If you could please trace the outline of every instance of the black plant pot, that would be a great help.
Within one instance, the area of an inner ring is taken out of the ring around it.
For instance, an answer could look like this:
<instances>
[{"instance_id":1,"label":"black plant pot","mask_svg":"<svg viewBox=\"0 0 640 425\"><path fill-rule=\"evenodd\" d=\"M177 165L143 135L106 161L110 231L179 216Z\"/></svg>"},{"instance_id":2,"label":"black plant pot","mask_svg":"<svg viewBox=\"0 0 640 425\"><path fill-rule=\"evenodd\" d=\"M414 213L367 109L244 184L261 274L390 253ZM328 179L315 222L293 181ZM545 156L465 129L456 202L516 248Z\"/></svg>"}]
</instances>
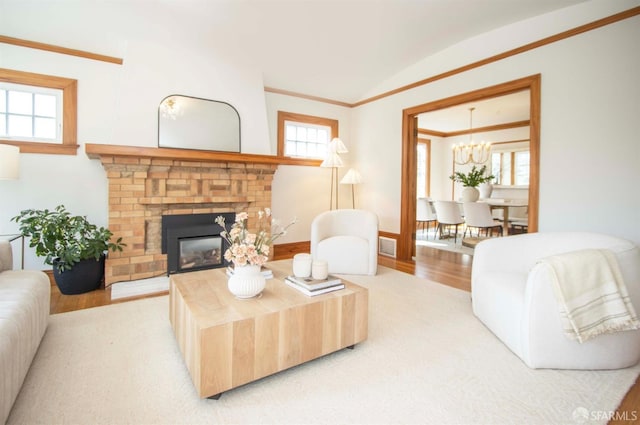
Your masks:
<instances>
[{"instance_id":1,"label":"black plant pot","mask_svg":"<svg viewBox=\"0 0 640 425\"><path fill-rule=\"evenodd\" d=\"M61 293L67 295L81 294L95 290L99 288L104 276L105 254L98 261L93 258L83 260L73 265L72 269L62 272L58 271L56 259L53 262L53 274L57 285Z\"/></svg>"}]
</instances>

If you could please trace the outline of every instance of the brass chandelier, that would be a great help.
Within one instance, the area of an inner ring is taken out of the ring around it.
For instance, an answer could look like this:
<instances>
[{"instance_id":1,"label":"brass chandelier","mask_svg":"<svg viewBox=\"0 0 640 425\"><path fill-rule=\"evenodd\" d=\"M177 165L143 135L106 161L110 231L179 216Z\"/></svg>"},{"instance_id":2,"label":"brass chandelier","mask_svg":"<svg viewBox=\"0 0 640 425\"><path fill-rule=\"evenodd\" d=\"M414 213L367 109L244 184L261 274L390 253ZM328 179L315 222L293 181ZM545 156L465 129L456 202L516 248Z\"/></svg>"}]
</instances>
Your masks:
<instances>
[{"instance_id":1,"label":"brass chandelier","mask_svg":"<svg viewBox=\"0 0 640 425\"><path fill-rule=\"evenodd\" d=\"M474 164L483 164L489 159L490 155L491 143L482 141L479 145L474 142L472 137L473 133L472 116L474 108L469 108L470 114L470 122L469 143L465 144L461 143L452 147L454 162L459 165Z\"/></svg>"}]
</instances>

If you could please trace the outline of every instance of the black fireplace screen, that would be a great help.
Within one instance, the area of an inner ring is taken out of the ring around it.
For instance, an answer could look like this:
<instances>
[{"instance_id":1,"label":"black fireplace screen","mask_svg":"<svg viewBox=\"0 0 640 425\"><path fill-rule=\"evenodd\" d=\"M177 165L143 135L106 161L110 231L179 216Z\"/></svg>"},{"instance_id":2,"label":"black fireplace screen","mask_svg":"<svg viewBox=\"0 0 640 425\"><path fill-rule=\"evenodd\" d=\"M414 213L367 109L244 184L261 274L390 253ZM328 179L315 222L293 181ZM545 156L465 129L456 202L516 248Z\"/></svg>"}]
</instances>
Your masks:
<instances>
[{"instance_id":1,"label":"black fireplace screen","mask_svg":"<svg viewBox=\"0 0 640 425\"><path fill-rule=\"evenodd\" d=\"M220 235L222 228L214 222L216 217L222 215L227 223L232 223L235 219L235 213L214 213L210 214L166 215L162 217L162 253L167 253L167 274L177 273L211 268L224 267L227 263L223 256L228 244Z\"/></svg>"},{"instance_id":2,"label":"black fireplace screen","mask_svg":"<svg viewBox=\"0 0 640 425\"><path fill-rule=\"evenodd\" d=\"M178 238L179 249L178 272L183 271L222 266L223 262L222 242L225 241L219 236L200 236L200 237Z\"/></svg>"}]
</instances>

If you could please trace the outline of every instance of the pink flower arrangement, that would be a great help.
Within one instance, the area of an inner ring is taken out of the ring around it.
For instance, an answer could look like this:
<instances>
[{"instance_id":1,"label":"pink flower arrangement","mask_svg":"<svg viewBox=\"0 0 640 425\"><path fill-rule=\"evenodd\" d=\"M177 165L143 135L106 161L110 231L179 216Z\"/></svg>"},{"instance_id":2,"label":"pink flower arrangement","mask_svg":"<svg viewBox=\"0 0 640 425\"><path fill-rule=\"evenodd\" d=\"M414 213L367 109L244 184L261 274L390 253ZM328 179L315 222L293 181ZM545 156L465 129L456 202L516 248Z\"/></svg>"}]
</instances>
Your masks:
<instances>
[{"instance_id":1,"label":"pink flower arrangement","mask_svg":"<svg viewBox=\"0 0 640 425\"><path fill-rule=\"evenodd\" d=\"M250 233L247 226L249 216L247 212L236 213L235 221L229 230L227 229L224 217L218 216L214 222L224 228L220 235L229 243L229 248L225 251L224 256L225 260L232 262L235 266L256 265L262 266L267 262L270 250L270 245L279 237L286 234L288 228L296 222L295 218L285 226L281 226L276 220L271 219L271 236L265 228L265 220L269 220L271 216L271 211L268 207L263 210L258 211L258 228L257 233Z\"/></svg>"}]
</instances>

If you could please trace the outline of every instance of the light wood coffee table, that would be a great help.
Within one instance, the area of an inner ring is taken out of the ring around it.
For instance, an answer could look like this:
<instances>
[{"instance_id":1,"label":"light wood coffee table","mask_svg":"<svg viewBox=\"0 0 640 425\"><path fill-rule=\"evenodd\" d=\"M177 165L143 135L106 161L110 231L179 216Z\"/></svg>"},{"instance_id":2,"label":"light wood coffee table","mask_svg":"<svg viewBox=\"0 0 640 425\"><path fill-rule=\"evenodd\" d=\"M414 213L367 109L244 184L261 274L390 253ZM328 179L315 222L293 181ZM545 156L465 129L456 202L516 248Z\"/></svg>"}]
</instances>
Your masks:
<instances>
[{"instance_id":1,"label":"light wood coffee table","mask_svg":"<svg viewBox=\"0 0 640 425\"><path fill-rule=\"evenodd\" d=\"M368 337L368 289L343 280L346 289L309 297L286 285L282 280L291 273L291 259L268 263L268 267L273 270L274 278L267 280L265 289L259 297L250 299L237 299L227 290L227 277L224 268L171 275L170 281L170 320L179 346L199 397L218 398L222 392L345 348L351 348Z\"/></svg>"}]
</instances>

